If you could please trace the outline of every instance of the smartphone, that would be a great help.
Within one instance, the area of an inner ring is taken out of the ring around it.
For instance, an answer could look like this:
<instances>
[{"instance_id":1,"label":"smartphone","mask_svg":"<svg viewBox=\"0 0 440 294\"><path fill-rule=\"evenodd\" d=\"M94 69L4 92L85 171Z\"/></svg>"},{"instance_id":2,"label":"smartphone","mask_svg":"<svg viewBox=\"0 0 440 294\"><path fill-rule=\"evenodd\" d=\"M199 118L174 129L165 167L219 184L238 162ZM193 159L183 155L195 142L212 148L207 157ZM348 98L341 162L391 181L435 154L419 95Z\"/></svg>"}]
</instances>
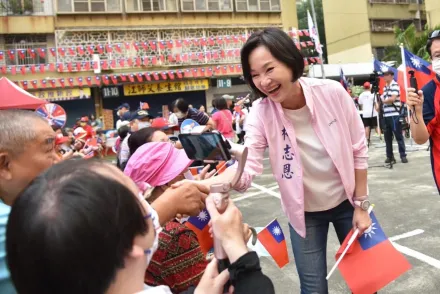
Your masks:
<instances>
[{"instance_id":1,"label":"smartphone","mask_svg":"<svg viewBox=\"0 0 440 294\"><path fill-rule=\"evenodd\" d=\"M228 148L230 147L229 143L224 140L221 134L212 132L208 132L200 134L180 134L179 139L188 157L193 160L206 160L223 161L227 161L231 159L231 156Z\"/></svg>"}]
</instances>

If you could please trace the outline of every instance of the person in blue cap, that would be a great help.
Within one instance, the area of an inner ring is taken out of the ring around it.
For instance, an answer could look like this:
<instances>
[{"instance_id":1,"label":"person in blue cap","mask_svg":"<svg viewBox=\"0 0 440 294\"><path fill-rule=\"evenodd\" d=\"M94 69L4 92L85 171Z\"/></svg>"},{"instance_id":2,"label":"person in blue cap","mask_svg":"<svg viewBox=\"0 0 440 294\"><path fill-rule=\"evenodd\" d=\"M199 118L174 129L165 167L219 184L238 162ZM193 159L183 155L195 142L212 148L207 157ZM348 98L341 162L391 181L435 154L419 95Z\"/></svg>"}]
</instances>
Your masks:
<instances>
[{"instance_id":1,"label":"person in blue cap","mask_svg":"<svg viewBox=\"0 0 440 294\"><path fill-rule=\"evenodd\" d=\"M117 115L119 118L119 119L116 123L116 129L118 129L122 126L122 122L125 120L126 121L128 120L129 122L130 112L130 105L127 103L122 103L117 109L116 107ZM123 116L126 115L125 117ZM124 119L125 118L127 119Z\"/></svg>"}]
</instances>

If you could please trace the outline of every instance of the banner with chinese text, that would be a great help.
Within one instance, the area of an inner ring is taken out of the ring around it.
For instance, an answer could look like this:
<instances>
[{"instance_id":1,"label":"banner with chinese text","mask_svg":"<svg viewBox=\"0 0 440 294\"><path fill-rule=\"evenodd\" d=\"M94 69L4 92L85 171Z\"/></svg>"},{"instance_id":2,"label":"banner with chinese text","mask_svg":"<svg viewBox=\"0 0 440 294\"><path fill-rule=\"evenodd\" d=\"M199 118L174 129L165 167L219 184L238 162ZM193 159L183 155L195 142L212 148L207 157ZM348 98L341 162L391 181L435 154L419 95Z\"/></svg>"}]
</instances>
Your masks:
<instances>
[{"instance_id":1,"label":"banner with chinese text","mask_svg":"<svg viewBox=\"0 0 440 294\"><path fill-rule=\"evenodd\" d=\"M50 101L61 101L70 100L85 99L89 99L91 96L91 89L89 88L75 88L71 89L64 89L32 91L29 92L37 97Z\"/></svg>"},{"instance_id":2,"label":"banner with chinese text","mask_svg":"<svg viewBox=\"0 0 440 294\"><path fill-rule=\"evenodd\" d=\"M168 82L135 84L128 85L124 85L124 95L127 96L143 95L160 94L177 92L196 91L201 91L209 89L209 79L203 79L201 80L172 81Z\"/></svg>"}]
</instances>

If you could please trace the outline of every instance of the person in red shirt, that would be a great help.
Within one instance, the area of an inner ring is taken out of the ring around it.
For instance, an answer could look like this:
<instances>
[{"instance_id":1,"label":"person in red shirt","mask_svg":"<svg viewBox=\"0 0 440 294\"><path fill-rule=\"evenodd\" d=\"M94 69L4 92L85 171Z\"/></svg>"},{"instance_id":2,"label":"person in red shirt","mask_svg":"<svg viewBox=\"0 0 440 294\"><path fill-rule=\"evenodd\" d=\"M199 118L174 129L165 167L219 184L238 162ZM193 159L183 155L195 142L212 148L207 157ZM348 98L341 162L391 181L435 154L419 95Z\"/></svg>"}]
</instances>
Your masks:
<instances>
[{"instance_id":1,"label":"person in red shirt","mask_svg":"<svg viewBox=\"0 0 440 294\"><path fill-rule=\"evenodd\" d=\"M233 128L233 119L231 111L228 109L227 100L222 97L216 99L215 104L218 111L212 115L212 119L216 125L216 129L227 139L233 141L235 138L235 134Z\"/></svg>"},{"instance_id":2,"label":"person in red shirt","mask_svg":"<svg viewBox=\"0 0 440 294\"><path fill-rule=\"evenodd\" d=\"M80 123L80 127L82 127L86 132L86 136L85 134L84 140L86 141L89 139L93 139L91 138L95 137L95 132L92 126L90 125L89 124L89 118L86 116L85 116L81 118Z\"/></svg>"}]
</instances>

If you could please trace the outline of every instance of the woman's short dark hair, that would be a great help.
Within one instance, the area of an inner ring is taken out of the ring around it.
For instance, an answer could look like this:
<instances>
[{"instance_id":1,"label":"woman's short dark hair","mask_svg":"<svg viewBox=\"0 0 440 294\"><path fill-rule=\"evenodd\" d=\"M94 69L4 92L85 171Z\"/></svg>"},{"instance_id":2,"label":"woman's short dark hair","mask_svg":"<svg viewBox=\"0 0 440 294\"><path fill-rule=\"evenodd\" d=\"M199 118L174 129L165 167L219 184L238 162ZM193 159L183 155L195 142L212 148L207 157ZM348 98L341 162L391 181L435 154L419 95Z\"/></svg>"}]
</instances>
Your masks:
<instances>
[{"instance_id":1,"label":"woman's short dark hair","mask_svg":"<svg viewBox=\"0 0 440 294\"><path fill-rule=\"evenodd\" d=\"M258 97L267 97L264 93L260 92L253 82L251 74L251 70L249 62L249 55L258 47L263 46L267 48L273 56L275 58L284 64L292 70L293 82L297 81L304 73L304 61L303 56L296 46L293 40L283 31L277 28L265 28L263 30L253 33L247 41L241 50L241 60L244 78Z\"/></svg>"},{"instance_id":2,"label":"woman's short dark hair","mask_svg":"<svg viewBox=\"0 0 440 294\"><path fill-rule=\"evenodd\" d=\"M147 143L151 142L151 140L154 134L158 129L150 127L146 128L144 128L135 132L129 136L128 140L128 144L130 151L130 155L134 154L138 148Z\"/></svg>"},{"instance_id":3,"label":"woman's short dark hair","mask_svg":"<svg viewBox=\"0 0 440 294\"><path fill-rule=\"evenodd\" d=\"M189 108L189 103L185 100L182 98L178 98L177 100L176 98L174 105L177 109L183 113L187 113ZM173 110L174 112L174 109Z\"/></svg>"},{"instance_id":4,"label":"woman's short dark hair","mask_svg":"<svg viewBox=\"0 0 440 294\"><path fill-rule=\"evenodd\" d=\"M115 278L117 271L124 267L124 260L132 250L134 238L139 235L145 235L149 229L144 219L146 213L132 191L118 181L99 174L96 170L106 164L99 161L74 159L55 165L35 179L14 203L8 220L6 238L7 260L12 280L18 293L26 294L35 293L73 293L105 293Z\"/></svg>"},{"instance_id":5,"label":"woman's short dark hair","mask_svg":"<svg viewBox=\"0 0 440 294\"><path fill-rule=\"evenodd\" d=\"M125 126L121 126L118 130L117 129L118 135L121 139L121 141L125 139L128 134L130 130L130 127L127 125L123 125Z\"/></svg>"},{"instance_id":6,"label":"woman's short dark hair","mask_svg":"<svg viewBox=\"0 0 440 294\"><path fill-rule=\"evenodd\" d=\"M223 110L228 109L228 107L226 99L222 97L221 97L213 99L215 100L216 109L217 108L219 110Z\"/></svg>"}]
</instances>

